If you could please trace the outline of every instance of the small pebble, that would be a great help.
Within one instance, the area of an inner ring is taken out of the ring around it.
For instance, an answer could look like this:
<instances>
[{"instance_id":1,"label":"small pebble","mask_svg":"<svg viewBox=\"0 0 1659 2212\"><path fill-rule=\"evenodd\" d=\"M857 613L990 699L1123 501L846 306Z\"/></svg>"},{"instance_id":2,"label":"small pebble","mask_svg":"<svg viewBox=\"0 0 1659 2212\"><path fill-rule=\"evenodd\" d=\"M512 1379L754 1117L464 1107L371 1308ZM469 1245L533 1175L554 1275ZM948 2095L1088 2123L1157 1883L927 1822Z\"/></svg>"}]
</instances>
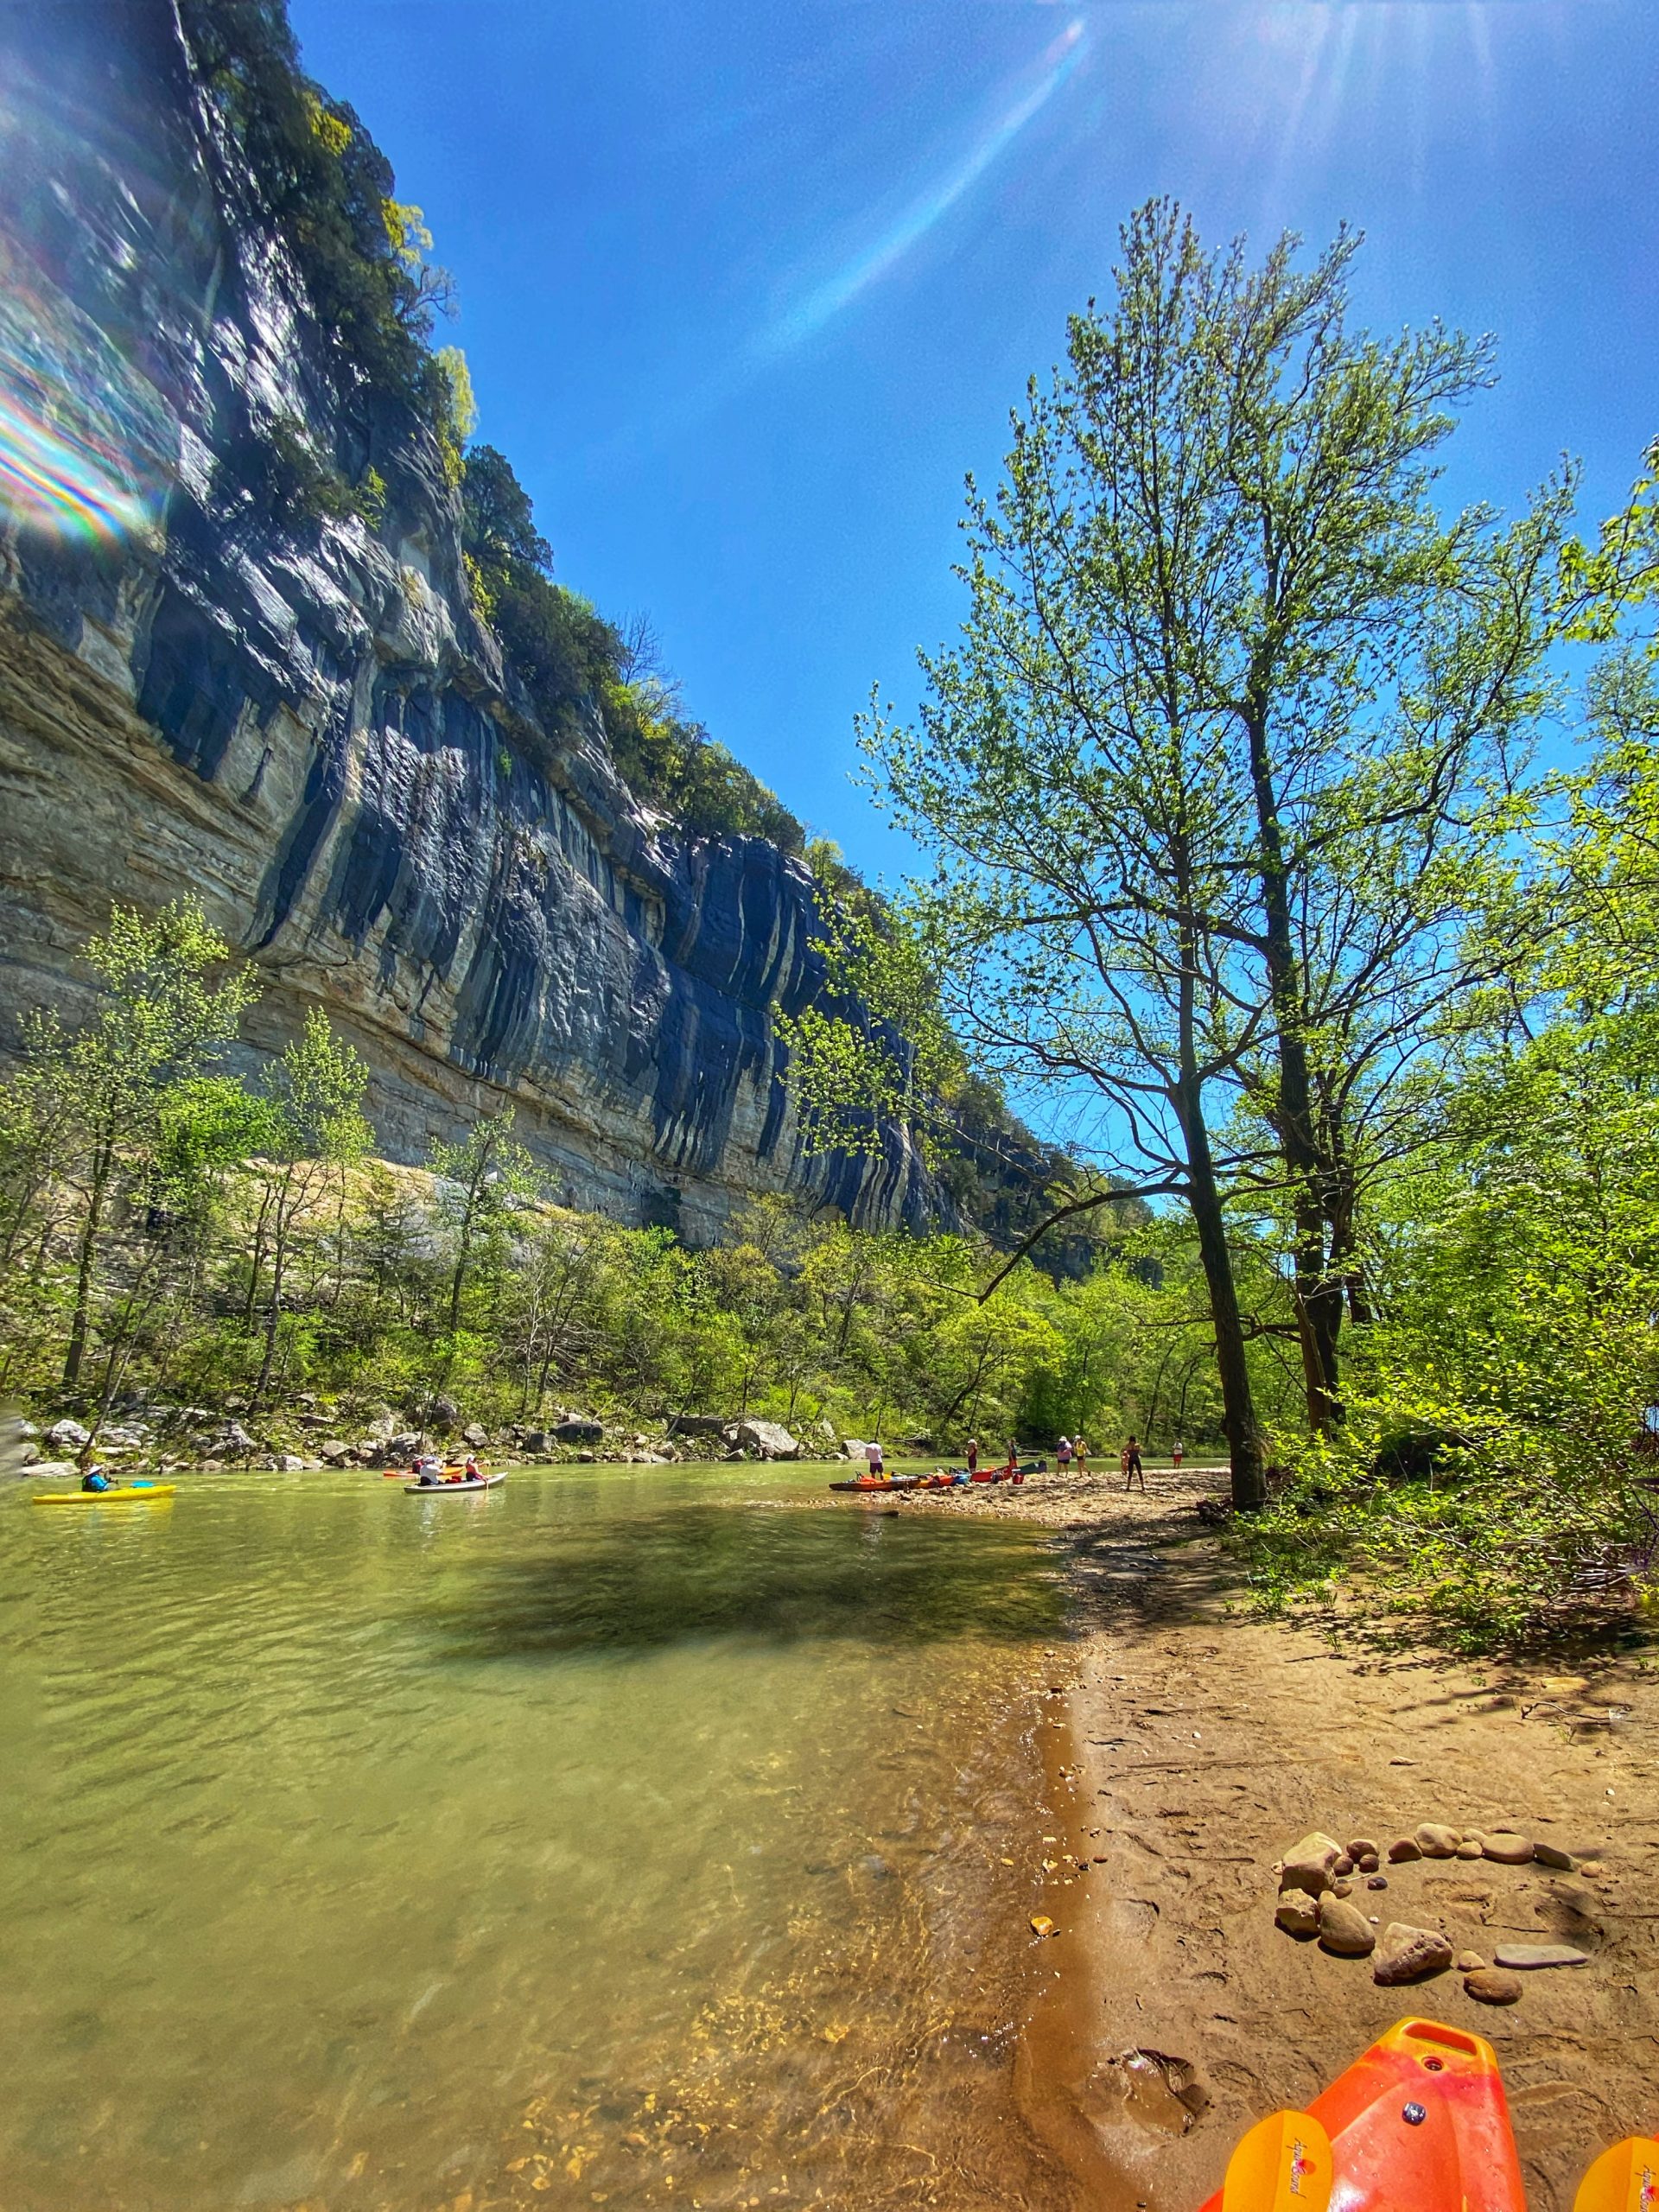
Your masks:
<instances>
[{"instance_id":1,"label":"small pebble","mask_svg":"<svg viewBox=\"0 0 1659 2212\"><path fill-rule=\"evenodd\" d=\"M1420 1825L1414 1832L1414 1839L1421 1856L1448 1859L1456 1854L1462 1838L1460 1831L1440 1824L1426 1822Z\"/></svg>"},{"instance_id":2,"label":"small pebble","mask_svg":"<svg viewBox=\"0 0 1659 2212\"><path fill-rule=\"evenodd\" d=\"M1040 1914L1032 1916L1029 1923L1034 1935L1040 1938L1052 1936L1056 1932L1054 1922L1047 1916Z\"/></svg>"},{"instance_id":3,"label":"small pebble","mask_svg":"<svg viewBox=\"0 0 1659 2212\"><path fill-rule=\"evenodd\" d=\"M1388 1859L1392 1863L1403 1863L1418 1859L1424 1856L1421 1848L1414 1838L1400 1838L1390 1843L1388 1848Z\"/></svg>"},{"instance_id":4,"label":"small pebble","mask_svg":"<svg viewBox=\"0 0 1659 2212\"><path fill-rule=\"evenodd\" d=\"M1570 1853L1552 1844L1538 1842L1533 1845L1533 1856L1537 1862L1547 1867L1567 1872L1577 1871L1577 1863Z\"/></svg>"},{"instance_id":5,"label":"small pebble","mask_svg":"<svg viewBox=\"0 0 1659 2212\"><path fill-rule=\"evenodd\" d=\"M1386 1877L1379 1873L1370 1877L1367 1882L1368 1889L1375 1891L1384 1891L1389 1886Z\"/></svg>"},{"instance_id":6,"label":"small pebble","mask_svg":"<svg viewBox=\"0 0 1659 2212\"><path fill-rule=\"evenodd\" d=\"M1339 1878L1332 1884L1330 1894L1338 1899L1348 1898L1352 1893L1354 1884L1347 1878Z\"/></svg>"},{"instance_id":7,"label":"small pebble","mask_svg":"<svg viewBox=\"0 0 1659 2212\"><path fill-rule=\"evenodd\" d=\"M1476 1951L1465 1951L1458 1955L1456 1965L1459 1971L1465 1974L1486 1971L1490 1963Z\"/></svg>"},{"instance_id":8,"label":"small pebble","mask_svg":"<svg viewBox=\"0 0 1659 2212\"><path fill-rule=\"evenodd\" d=\"M1375 1858L1380 1856L1380 1847L1374 1841L1365 1838L1361 1838L1351 1841L1346 1847L1348 1856L1358 1864L1368 1855Z\"/></svg>"},{"instance_id":9,"label":"small pebble","mask_svg":"<svg viewBox=\"0 0 1659 2212\"><path fill-rule=\"evenodd\" d=\"M1340 1878L1351 1876L1355 1870L1353 1859L1345 1853L1338 1856L1332 1866L1332 1872L1334 1876Z\"/></svg>"},{"instance_id":10,"label":"small pebble","mask_svg":"<svg viewBox=\"0 0 1659 2212\"><path fill-rule=\"evenodd\" d=\"M1465 1993L1479 2003L1505 2006L1518 2002L1523 1988L1518 1975L1493 1967L1484 1967L1466 1974L1464 1983Z\"/></svg>"},{"instance_id":11,"label":"small pebble","mask_svg":"<svg viewBox=\"0 0 1659 2212\"><path fill-rule=\"evenodd\" d=\"M1468 1839L1458 1844L1454 1855L1460 1860L1473 1860L1481 1859L1484 1854L1482 1844L1475 1839Z\"/></svg>"},{"instance_id":12,"label":"small pebble","mask_svg":"<svg viewBox=\"0 0 1659 2212\"><path fill-rule=\"evenodd\" d=\"M1380 1862L1380 1854L1373 1850L1361 1854L1355 1862L1361 1872L1368 1874L1374 1873L1378 1868Z\"/></svg>"},{"instance_id":13,"label":"small pebble","mask_svg":"<svg viewBox=\"0 0 1659 2212\"><path fill-rule=\"evenodd\" d=\"M1530 1862L1535 1857L1535 1847L1529 1840L1511 1832L1491 1834L1483 1839L1483 1855L1497 1863L1509 1865L1523 1865Z\"/></svg>"}]
</instances>

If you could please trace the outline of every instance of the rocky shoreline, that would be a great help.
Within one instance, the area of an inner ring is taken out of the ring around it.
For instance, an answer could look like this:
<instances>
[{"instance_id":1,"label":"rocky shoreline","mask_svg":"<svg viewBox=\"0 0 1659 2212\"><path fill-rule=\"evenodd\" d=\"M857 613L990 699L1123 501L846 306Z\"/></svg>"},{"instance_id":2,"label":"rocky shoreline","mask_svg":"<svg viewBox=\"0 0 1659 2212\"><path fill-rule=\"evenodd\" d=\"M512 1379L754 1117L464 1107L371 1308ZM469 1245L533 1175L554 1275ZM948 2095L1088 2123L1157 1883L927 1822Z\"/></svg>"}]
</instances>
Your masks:
<instances>
[{"instance_id":1,"label":"rocky shoreline","mask_svg":"<svg viewBox=\"0 0 1659 2212\"><path fill-rule=\"evenodd\" d=\"M1043 1726L1052 1798L1033 1908L1033 1993L1019 2063L1022 2107L1094 2212L1191 2212L1220 2183L1229 2150L1252 2120L1277 2107L1303 2106L1389 2024L1414 2012L1478 2031L1497 2047L1533 2212L1568 2212L1578 2178L1599 2149L1658 2121L1659 1993L1653 1973L1659 1844L1659 1674L1640 1653L1582 1664L1464 1662L1419 1648L1387 1651L1248 1614L1220 1544L1194 1509L1223 1486L1220 1470L1149 1470L1149 1494L1124 1496L1116 1477L1053 1478L992 1493L925 1496L902 1509L1027 1520L1065 1547L1077 1599L1072 1641L1056 1649ZM1288 1934L1280 1920L1282 1879L1319 1878L1313 1926ZM1321 1940L1320 1912L1341 1904L1364 1930L1364 1947ZM1370 1872L1341 1839L1380 1847Z\"/></svg>"}]
</instances>

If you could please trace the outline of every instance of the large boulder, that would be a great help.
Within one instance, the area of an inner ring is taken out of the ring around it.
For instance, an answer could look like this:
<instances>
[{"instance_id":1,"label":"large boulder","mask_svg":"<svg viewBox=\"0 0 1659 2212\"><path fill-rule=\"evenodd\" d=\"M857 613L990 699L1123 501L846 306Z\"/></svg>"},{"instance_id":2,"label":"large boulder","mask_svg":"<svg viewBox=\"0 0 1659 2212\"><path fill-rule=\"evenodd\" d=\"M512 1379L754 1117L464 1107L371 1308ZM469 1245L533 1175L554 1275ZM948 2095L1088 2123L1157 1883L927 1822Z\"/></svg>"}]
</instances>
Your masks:
<instances>
[{"instance_id":1,"label":"large boulder","mask_svg":"<svg viewBox=\"0 0 1659 2212\"><path fill-rule=\"evenodd\" d=\"M551 1433L561 1444L595 1444L603 1440L603 1424L594 1419L573 1417L557 1424Z\"/></svg>"},{"instance_id":2,"label":"large boulder","mask_svg":"<svg viewBox=\"0 0 1659 2212\"><path fill-rule=\"evenodd\" d=\"M460 1422L460 1408L454 1398L445 1394L440 1394L432 1402L428 1424L436 1433L446 1434L452 1433Z\"/></svg>"},{"instance_id":3,"label":"large boulder","mask_svg":"<svg viewBox=\"0 0 1659 2212\"><path fill-rule=\"evenodd\" d=\"M53 1452L60 1453L78 1453L92 1441L91 1432L71 1418L65 1417L59 1420L46 1432L44 1442Z\"/></svg>"},{"instance_id":4,"label":"large boulder","mask_svg":"<svg viewBox=\"0 0 1659 2212\"><path fill-rule=\"evenodd\" d=\"M799 1459L801 1447L798 1440L779 1423L750 1419L736 1424L733 1440L740 1450L754 1452L766 1460L785 1460Z\"/></svg>"},{"instance_id":5,"label":"large boulder","mask_svg":"<svg viewBox=\"0 0 1659 2212\"><path fill-rule=\"evenodd\" d=\"M255 1439L237 1421L230 1421L219 1431L205 1440L202 1449L207 1456L223 1459L250 1455L258 1448Z\"/></svg>"},{"instance_id":6,"label":"large boulder","mask_svg":"<svg viewBox=\"0 0 1659 2212\"><path fill-rule=\"evenodd\" d=\"M408 1464L422 1452L423 1440L418 1433L410 1432L385 1439L378 1444L378 1464L386 1468Z\"/></svg>"},{"instance_id":7,"label":"large boulder","mask_svg":"<svg viewBox=\"0 0 1659 2212\"><path fill-rule=\"evenodd\" d=\"M721 1436L728 1424L726 1417L704 1414L683 1413L674 1416L667 1424L667 1434L671 1436Z\"/></svg>"}]
</instances>

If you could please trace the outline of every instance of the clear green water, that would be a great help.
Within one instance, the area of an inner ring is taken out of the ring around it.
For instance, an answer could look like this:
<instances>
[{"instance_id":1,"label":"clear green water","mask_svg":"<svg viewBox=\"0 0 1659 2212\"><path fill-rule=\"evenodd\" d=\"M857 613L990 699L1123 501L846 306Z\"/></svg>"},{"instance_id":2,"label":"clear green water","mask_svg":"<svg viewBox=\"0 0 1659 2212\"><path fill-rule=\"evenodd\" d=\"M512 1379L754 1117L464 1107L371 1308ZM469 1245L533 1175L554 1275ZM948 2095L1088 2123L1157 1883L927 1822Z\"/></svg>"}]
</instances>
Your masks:
<instances>
[{"instance_id":1,"label":"clear green water","mask_svg":"<svg viewBox=\"0 0 1659 2212\"><path fill-rule=\"evenodd\" d=\"M1009 2116L1009 2050L1042 1777L1026 1721L999 1719L1043 1666L1065 1604L1054 1560L1026 1529L828 1502L823 1470L523 1471L487 1497L420 1500L368 1476L197 1477L169 1506L31 1510L23 1487L0 1503L0 1832L7 1896L0 1942L0 2201L9 2212L516 2206L1028 2202L1033 2169Z\"/></svg>"}]
</instances>

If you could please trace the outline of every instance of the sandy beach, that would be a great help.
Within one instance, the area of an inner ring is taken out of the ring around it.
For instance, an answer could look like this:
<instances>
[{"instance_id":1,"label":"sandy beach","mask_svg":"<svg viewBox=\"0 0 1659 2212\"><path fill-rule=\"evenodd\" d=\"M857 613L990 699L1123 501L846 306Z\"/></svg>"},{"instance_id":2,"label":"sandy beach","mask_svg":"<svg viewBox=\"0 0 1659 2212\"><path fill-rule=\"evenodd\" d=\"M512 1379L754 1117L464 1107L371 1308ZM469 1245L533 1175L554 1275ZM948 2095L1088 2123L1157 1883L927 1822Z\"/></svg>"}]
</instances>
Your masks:
<instances>
[{"instance_id":1,"label":"sandy beach","mask_svg":"<svg viewBox=\"0 0 1659 2212\"><path fill-rule=\"evenodd\" d=\"M1653 1977L1659 1795L1651 1762L1659 1710L1652 1666L1638 1656L1579 1666L1457 1662L1423 1649L1381 1654L1353 1634L1253 1620L1195 1503L1223 1485L1219 1470L1151 1471L1148 1494L1123 1496L1117 1475L1036 1478L1020 1490L923 1497L905 1510L1007 1516L1052 1527L1069 1557L1077 1599L1073 1637L1055 1650L1042 1727L1055 1814L1042 1833L1045 1887L1033 1906L1057 1930L1033 1944L1033 2005L1020 2057L1023 2109L1075 2179L1077 2200L1107 2211L1185 2212L1219 2185L1230 2146L1252 2120L1277 2107L1303 2105L1387 2025L1414 2013L1476 2030L1498 2049L1533 2212L1566 2212L1587 2161L1610 2141L1659 2126L1659 1997ZM1386 1891L1355 1886L1366 1916L1444 1930L1456 1949L1490 1960L1503 1943L1567 1944L1590 1955L1586 1965L1524 1973L1518 2004L1478 2004L1453 1969L1404 1989L1376 1986L1369 1960L1338 1957L1274 1926L1278 1859L1308 1831L1386 1842L1428 1820L1463 1830L1515 1830L1571 1853L1575 1871L1432 1858L1382 1868Z\"/></svg>"}]
</instances>

